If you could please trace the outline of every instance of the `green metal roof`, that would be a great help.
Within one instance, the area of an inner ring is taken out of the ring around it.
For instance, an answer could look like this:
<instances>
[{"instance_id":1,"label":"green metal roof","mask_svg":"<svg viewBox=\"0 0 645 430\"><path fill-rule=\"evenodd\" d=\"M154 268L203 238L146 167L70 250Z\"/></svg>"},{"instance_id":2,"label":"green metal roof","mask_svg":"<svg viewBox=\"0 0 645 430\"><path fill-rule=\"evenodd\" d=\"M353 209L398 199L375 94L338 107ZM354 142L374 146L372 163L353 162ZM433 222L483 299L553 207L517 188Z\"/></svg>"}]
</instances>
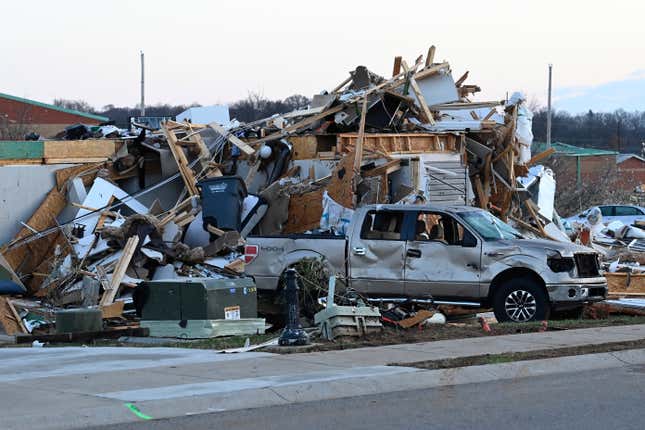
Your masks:
<instances>
[{"instance_id":1,"label":"green metal roof","mask_svg":"<svg viewBox=\"0 0 645 430\"><path fill-rule=\"evenodd\" d=\"M561 156L573 156L577 157L588 156L599 156L616 155L620 153L614 151L591 148L580 147L560 142L552 142L551 145L556 151L554 155ZM534 155L544 151L548 148L547 147L545 142L532 142L531 150Z\"/></svg>"},{"instance_id":2,"label":"green metal roof","mask_svg":"<svg viewBox=\"0 0 645 430\"><path fill-rule=\"evenodd\" d=\"M101 116L61 107L28 99L23 98L10 95L4 93L0 93L0 98L3 98L44 108L58 111L74 115L81 116L103 122L109 121L108 117Z\"/></svg>"}]
</instances>

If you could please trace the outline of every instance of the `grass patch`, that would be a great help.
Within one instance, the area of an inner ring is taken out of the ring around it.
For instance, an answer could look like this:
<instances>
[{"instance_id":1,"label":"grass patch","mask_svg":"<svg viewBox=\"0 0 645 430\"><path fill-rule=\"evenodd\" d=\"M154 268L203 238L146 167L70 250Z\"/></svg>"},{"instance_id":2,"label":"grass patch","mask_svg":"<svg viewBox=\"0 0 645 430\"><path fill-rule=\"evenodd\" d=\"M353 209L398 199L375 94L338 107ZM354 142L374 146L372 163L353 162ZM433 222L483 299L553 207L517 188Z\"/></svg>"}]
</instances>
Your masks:
<instances>
[{"instance_id":1,"label":"grass patch","mask_svg":"<svg viewBox=\"0 0 645 430\"><path fill-rule=\"evenodd\" d=\"M453 368L471 366L535 360L588 354L612 352L625 350L645 348L645 339L639 340L607 343L596 345L584 345L580 346L511 353L491 354L425 361L413 363L395 363L390 365L412 367L430 370Z\"/></svg>"}]
</instances>

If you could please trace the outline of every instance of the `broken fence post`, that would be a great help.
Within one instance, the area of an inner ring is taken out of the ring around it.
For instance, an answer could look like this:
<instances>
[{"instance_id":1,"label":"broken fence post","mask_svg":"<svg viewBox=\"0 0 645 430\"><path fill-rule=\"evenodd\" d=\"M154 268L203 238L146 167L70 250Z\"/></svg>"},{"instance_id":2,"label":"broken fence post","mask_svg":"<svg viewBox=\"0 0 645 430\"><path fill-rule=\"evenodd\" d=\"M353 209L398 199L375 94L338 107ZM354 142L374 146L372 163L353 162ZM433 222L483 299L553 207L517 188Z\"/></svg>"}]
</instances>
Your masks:
<instances>
[{"instance_id":1,"label":"broken fence post","mask_svg":"<svg viewBox=\"0 0 645 430\"><path fill-rule=\"evenodd\" d=\"M286 273L286 303L287 317L286 326L281 335L278 342L280 346L284 346L305 345L309 344L309 336L301 327L299 319L299 307L298 288L296 278L296 272L294 268L289 268Z\"/></svg>"}]
</instances>

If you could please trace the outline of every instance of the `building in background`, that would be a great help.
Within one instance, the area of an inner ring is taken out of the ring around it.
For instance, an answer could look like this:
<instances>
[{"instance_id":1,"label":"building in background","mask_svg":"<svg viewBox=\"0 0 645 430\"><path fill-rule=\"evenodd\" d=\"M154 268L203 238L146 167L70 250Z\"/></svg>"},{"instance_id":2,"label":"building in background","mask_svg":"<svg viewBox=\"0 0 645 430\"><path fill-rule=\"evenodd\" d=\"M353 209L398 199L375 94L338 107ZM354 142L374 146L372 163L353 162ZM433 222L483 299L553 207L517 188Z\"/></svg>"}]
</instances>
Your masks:
<instances>
[{"instance_id":1,"label":"building in background","mask_svg":"<svg viewBox=\"0 0 645 430\"><path fill-rule=\"evenodd\" d=\"M79 123L90 125L98 125L109 120L109 118L101 116L64 108L36 101L0 93L0 126L14 131L13 139L21 139L29 133L35 133L44 138L53 137L67 126Z\"/></svg>"},{"instance_id":2,"label":"building in background","mask_svg":"<svg viewBox=\"0 0 645 430\"><path fill-rule=\"evenodd\" d=\"M645 182L645 159L637 154L619 154L616 158L617 168L621 187L632 192L635 187L642 186Z\"/></svg>"}]
</instances>

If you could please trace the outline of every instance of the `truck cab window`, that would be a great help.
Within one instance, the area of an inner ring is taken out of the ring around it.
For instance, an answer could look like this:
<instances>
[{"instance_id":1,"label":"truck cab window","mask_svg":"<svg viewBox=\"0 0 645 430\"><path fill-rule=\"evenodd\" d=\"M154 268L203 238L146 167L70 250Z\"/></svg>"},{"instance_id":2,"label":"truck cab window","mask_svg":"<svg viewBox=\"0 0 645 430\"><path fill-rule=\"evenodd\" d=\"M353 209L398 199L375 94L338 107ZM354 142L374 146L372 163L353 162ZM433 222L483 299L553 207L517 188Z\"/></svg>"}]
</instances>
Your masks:
<instances>
[{"instance_id":1,"label":"truck cab window","mask_svg":"<svg viewBox=\"0 0 645 430\"><path fill-rule=\"evenodd\" d=\"M465 232L463 227L453 217L443 214L427 212L422 212L418 214L415 236L415 240L420 241L433 241L443 243L447 245L462 245Z\"/></svg>"},{"instance_id":2,"label":"truck cab window","mask_svg":"<svg viewBox=\"0 0 645 430\"><path fill-rule=\"evenodd\" d=\"M369 240L401 240L401 233L403 222L403 212L385 211L369 211L365 218L361 230L361 238Z\"/></svg>"}]
</instances>

